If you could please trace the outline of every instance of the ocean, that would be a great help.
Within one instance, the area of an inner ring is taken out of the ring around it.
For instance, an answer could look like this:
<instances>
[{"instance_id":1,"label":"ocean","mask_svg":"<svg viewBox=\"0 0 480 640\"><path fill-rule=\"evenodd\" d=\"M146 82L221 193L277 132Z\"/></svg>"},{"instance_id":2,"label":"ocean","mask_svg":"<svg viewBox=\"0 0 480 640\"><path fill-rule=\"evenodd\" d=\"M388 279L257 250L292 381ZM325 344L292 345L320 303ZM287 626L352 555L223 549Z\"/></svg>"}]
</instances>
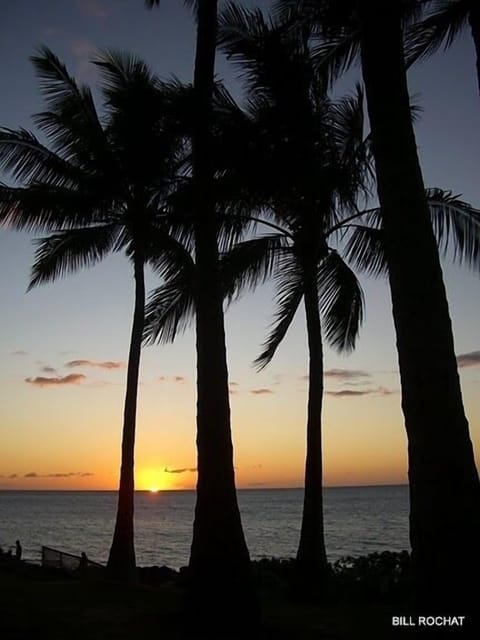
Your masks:
<instances>
[{"instance_id":1,"label":"ocean","mask_svg":"<svg viewBox=\"0 0 480 640\"><path fill-rule=\"evenodd\" d=\"M91 560L102 563L106 562L113 532L116 506L116 492L46 491L0 491L0 547L6 552L19 538L22 544L24 559L40 563L42 545L77 555L84 551ZM341 487L325 489L324 498L327 554L331 562L348 555L356 556L387 550L399 551L410 548L408 534L408 486L373 486L369 487ZM158 493L135 492L135 542L138 566L166 565L176 569L188 563L196 493L192 491L163 491ZM299 539L303 494L302 489L253 489L237 491L245 535L252 559L267 557L288 558L294 557Z\"/></svg>"}]
</instances>

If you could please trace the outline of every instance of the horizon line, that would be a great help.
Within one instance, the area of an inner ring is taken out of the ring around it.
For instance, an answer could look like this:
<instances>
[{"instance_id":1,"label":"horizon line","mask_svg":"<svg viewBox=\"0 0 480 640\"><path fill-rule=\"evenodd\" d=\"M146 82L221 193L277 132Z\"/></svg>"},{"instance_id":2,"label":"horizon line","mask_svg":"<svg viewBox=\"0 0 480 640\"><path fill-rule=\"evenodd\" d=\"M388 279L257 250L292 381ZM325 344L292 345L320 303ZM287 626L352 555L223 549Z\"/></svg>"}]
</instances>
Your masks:
<instances>
[{"instance_id":1,"label":"horizon line","mask_svg":"<svg viewBox=\"0 0 480 640\"><path fill-rule=\"evenodd\" d=\"M0 491L23 492L83 492L87 493L98 492L107 492L118 493L118 489L54 489L50 488L46 489L24 488L4 488L0 487ZM359 488L397 487L409 487L408 483L380 483L378 484L362 484L340 485L325 485L323 489ZM304 486L271 487L265 486L256 486L254 487L238 487L235 491L254 491L269 490L273 491L296 490L304 489ZM183 488L171 489L158 489L156 492L149 489L135 489L135 493L147 493L188 492L196 492L196 488Z\"/></svg>"}]
</instances>

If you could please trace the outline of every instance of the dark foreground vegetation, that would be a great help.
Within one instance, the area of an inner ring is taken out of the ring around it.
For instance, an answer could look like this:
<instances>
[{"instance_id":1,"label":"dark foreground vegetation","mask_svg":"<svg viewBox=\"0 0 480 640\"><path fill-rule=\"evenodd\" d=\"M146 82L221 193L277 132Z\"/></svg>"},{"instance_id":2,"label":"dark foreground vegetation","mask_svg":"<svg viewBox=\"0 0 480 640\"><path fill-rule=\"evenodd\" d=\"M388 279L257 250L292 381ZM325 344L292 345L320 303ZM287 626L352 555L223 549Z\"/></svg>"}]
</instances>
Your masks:
<instances>
[{"instance_id":1,"label":"dark foreground vegetation","mask_svg":"<svg viewBox=\"0 0 480 640\"><path fill-rule=\"evenodd\" d=\"M120 640L156 637L175 639L191 638L186 629L183 607L187 570L177 572L166 567L151 567L138 570L138 584L131 585L105 580L96 572L80 575L24 563L17 563L13 561L0 563L0 631L3 640L22 640L30 638L106 640L115 638ZM305 601L295 587L294 562L266 559L252 563L255 583L262 604L263 622L259 637L263 640L288 638L309 639L334 638L343 639L415 637L415 629L392 627L392 616L409 615L408 577L409 573L409 553L384 552L358 558L345 558L333 565L331 578L325 594ZM417 637L446 636L468 637L466 629L451 628L444 629L423 630ZM226 639L239 637L232 627L217 637Z\"/></svg>"}]
</instances>

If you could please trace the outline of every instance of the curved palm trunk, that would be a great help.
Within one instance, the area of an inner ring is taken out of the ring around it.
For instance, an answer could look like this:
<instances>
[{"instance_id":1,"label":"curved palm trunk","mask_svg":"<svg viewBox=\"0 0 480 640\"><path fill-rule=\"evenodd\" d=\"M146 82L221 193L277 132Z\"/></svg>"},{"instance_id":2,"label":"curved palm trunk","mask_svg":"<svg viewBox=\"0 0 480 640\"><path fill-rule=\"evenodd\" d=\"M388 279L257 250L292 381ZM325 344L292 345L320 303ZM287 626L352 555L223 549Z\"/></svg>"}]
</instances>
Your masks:
<instances>
[{"instance_id":1,"label":"curved palm trunk","mask_svg":"<svg viewBox=\"0 0 480 640\"><path fill-rule=\"evenodd\" d=\"M237 630L251 633L257 614L250 576L250 559L244 537L236 495L231 434L228 381L223 310L223 298L218 267L218 252L215 207L213 188L213 160L211 152L211 106L216 38L217 0L200 0L198 4L198 21L194 84L196 103L196 120L193 141L193 174L196 193L196 209L194 219L196 274L197 427L198 477L194 527L189 566L189 586L187 598L188 622L194 630L210 635L218 633L227 638L229 632Z\"/></svg>"},{"instance_id":2,"label":"curved palm trunk","mask_svg":"<svg viewBox=\"0 0 480 640\"><path fill-rule=\"evenodd\" d=\"M402 405L408 438L410 496L410 533L416 601L426 613L473 612L474 594L465 579L470 576L477 580L479 567L478 541L480 537L480 489L458 377L451 324L436 242L432 231L412 125L402 47L400 1L386 3L381 0L361 2L363 17L362 61L377 173L378 193L383 213L389 274L402 389Z\"/></svg>"},{"instance_id":3,"label":"curved palm trunk","mask_svg":"<svg viewBox=\"0 0 480 640\"><path fill-rule=\"evenodd\" d=\"M138 251L134 257L135 305L127 372L127 380L124 413L121 460L121 468L115 529L107 566L108 573L112 578L127 581L134 581L136 577L136 565L134 545L134 456L137 398L142 339L144 326L145 308L144 258L142 252Z\"/></svg>"},{"instance_id":4,"label":"curved palm trunk","mask_svg":"<svg viewBox=\"0 0 480 640\"><path fill-rule=\"evenodd\" d=\"M321 418L323 399L323 352L316 272L315 267L308 270L305 275L305 284L304 299L307 329L309 357L309 381L307 419L307 442L305 476L305 488L300 541L296 559L297 576L300 580L300 586L305 587L307 591L322 589L328 574L328 567L324 537L322 455L322 431Z\"/></svg>"},{"instance_id":5,"label":"curved palm trunk","mask_svg":"<svg viewBox=\"0 0 480 640\"><path fill-rule=\"evenodd\" d=\"M471 29L472 36L476 52L476 59L477 79L479 90L480 92L480 4L477 2L471 2L472 6L470 10L469 17L469 21Z\"/></svg>"}]
</instances>

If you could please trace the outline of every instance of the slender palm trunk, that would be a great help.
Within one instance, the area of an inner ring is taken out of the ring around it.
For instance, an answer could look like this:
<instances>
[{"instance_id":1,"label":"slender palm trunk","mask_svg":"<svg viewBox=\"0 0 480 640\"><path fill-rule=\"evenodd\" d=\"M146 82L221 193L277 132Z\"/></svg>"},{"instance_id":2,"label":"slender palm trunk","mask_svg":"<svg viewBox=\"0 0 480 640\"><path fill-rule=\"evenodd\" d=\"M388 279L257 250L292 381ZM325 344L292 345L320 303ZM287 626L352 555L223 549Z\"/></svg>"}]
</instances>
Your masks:
<instances>
[{"instance_id":1,"label":"slender palm trunk","mask_svg":"<svg viewBox=\"0 0 480 640\"><path fill-rule=\"evenodd\" d=\"M128 363L121 456L121 467L116 521L112 545L110 551L107 567L109 575L116 580L134 581L136 577L136 565L134 543L134 455L137 399L140 360L145 312L145 295L144 262L143 252L137 251L134 258L135 300L134 314Z\"/></svg>"},{"instance_id":2,"label":"slender palm trunk","mask_svg":"<svg viewBox=\"0 0 480 640\"><path fill-rule=\"evenodd\" d=\"M318 297L318 288L315 263L305 272L305 286L304 299L307 329L309 357L309 379L307 421L307 445L305 475L305 488L300 541L296 559L297 574L304 587L311 592L312 588L321 591L328 573L328 567L324 536L322 452L322 429L321 418L323 399L323 352Z\"/></svg>"},{"instance_id":3,"label":"slender palm trunk","mask_svg":"<svg viewBox=\"0 0 480 640\"><path fill-rule=\"evenodd\" d=\"M472 36L476 52L476 59L477 79L479 91L480 93L480 4L477 2L471 2L472 6L470 10L469 17L469 21L471 29Z\"/></svg>"},{"instance_id":4,"label":"slender palm trunk","mask_svg":"<svg viewBox=\"0 0 480 640\"><path fill-rule=\"evenodd\" d=\"M438 614L473 611L474 595L466 577L477 580L479 567L478 541L480 537L480 487L463 406L455 356L451 323L436 243L432 230L412 125L402 46L400 1L386 3L381 0L370 0L361 4L363 17L362 61L377 173L378 193L383 213L387 256L402 389L402 405L408 438L410 496L410 534L416 602L423 610Z\"/></svg>"},{"instance_id":5,"label":"slender palm trunk","mask_svg":"<svg viewBox=\"0 0 480 640\"><path fill-rule=\"evenodd\" d=\"M197 272L196 305L197 389L197 436L198 470L197 499L189 569L189 590L187 601L190 625L198 631L212 635L219 632L224 638L233 630L249 629L256 614L250 579L250 559L243 532L236 496L231 433L228 380L223 309L223 299L218 264L217 228L213 187L213 160L211 152L211 108L216 38L217 0L200 0L198 6L198 23L194 83L196 103L196 120L193 141L193 173L196 192L195 230L195 255Z\"/></svg>"}]
</instances>

